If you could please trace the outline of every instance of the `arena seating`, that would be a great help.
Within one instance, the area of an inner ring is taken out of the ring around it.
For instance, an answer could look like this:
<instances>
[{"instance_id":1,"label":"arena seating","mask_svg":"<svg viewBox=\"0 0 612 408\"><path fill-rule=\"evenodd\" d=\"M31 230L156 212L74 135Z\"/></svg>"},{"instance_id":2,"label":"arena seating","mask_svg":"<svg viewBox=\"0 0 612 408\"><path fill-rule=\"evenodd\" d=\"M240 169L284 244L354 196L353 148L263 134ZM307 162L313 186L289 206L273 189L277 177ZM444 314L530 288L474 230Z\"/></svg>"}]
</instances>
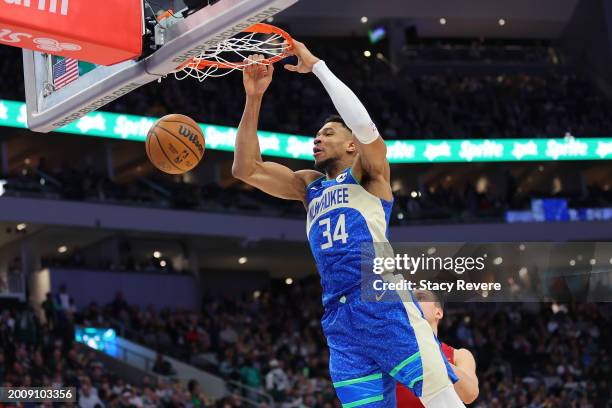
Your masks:
<instances>
[{"instance_id":1,"label":"arena seating","mask_svg":"<svg viewBox=\"0 0 612 408\"><path fill-rule=\"evenodd\" d=\"M201 211L250 214L301 218L304 213L301 203L271 198L257 190L234 187L223 187L215 183L204 185L168 181L163 179L151 180L147 183L142 179L127 183L114 182L107 177L96 172L90 167L65 166L59 169L50 169L40 165L36 167L24 166L21 173L6 178L7 182L4 186L6 196L60 199L138 206L182 209ZM520 210L528 208L533 197L545 198L550 197L567 199L573 208L589 208L612 207L612 190L598 185L591 185L581 194L567 192L523 191L519 192L512 188L513 183L509 183L505 192L496 196L478 191L469 183L461 192L452 187L446 188L442 185L425 186L419 196L396 193L391 224L398 225L427 222L440 223L455 223L479 221L503 221L506 210ZM150 181L169 193L163 195L159 189L151 188Z\"/></svg>"},{"instance_id":2,"label":"arena seating","mask_svg":"<svg viewBox=\"0 0 612 408\"><path fill-rule=\"evenodd\" d=\"M550 64L549 69L531 72L528 64L521 68L521 63L530 59L530 47L516 54L516 63L511 73L431 73L417 76L411 75L408 68L415 58L407 58L407 66L399 66L396 72L378 58L365 58L358 46L344 47L328 46L325 39L311 40L311 45L363 100L385 138L399 139L489 138L506 137L562 137L566 132L583 137L606 135L612 124L609 114L612 104L591 79L562 64ZM193 82L168 79L160 83L150 84L121 98L102 110L156 116L178 112L188 115L201 122L232 126L236 126L242 114L243 92L240 75L236 74L220 80L214 80L194 86ZM260 124L262 129L302 134L314 134L316 125L334 110L322 87L317 85L312 78L291 76L279 67L264 104ZM0 98L23 100L23 86L20 65L13 61L20 58L20 50L4 47L0 51L0 70L15 80L0 82ZM514 55L504 47L499 47L499 55ZM485 47L487 53L495 54L490 47Z\"/></svg>"},{"instance_id":3,"label":"arena seating","mask_svg":"<svg viewBox=\"0 0 612 408\"><path fill-rule=\"evenodd\" d=\"M75 321L80 324L105 327L110 324L126 337L152 348L159 348L178 358L222 376L271 393L283 407L333 407L334 393L327 378L327 353L319 321L322 311L319 299L320 291L316 277L240 298L204 299L201 310L157 310L152 306L143 309L129 304L129 300L118 296L106 305L92 304L76 313ZM470 349L476 357L480 382L480 399L472 406L513 408L536 407L605 407L609 399L609 383L612 373L610 356L605 348L612 340L608 327L610 323L610 306L605 304L530 304L462 305L446 304L446 315L440 326L439 338L457 348L464 347ZM288 384L277 387L266 383L266 375L279 367Z\"/></svg>"}]
</instances>

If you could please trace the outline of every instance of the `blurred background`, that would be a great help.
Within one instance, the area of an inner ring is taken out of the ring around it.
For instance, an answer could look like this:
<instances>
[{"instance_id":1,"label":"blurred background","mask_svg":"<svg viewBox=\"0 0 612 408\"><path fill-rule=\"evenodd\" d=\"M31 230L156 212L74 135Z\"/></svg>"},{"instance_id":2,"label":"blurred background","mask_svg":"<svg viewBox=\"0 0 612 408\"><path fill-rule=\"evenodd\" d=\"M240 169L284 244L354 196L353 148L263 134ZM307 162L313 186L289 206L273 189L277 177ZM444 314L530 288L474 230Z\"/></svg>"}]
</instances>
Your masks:
<instances>
[{"instance_id":1,"label":"blurred background","mask_svg":"<svg viewBox=\"0 0 612 408\"><path fill-rule=\"evenodd\" d=\"M327 372L328 354L319 321L322 314L318 276L304 233L303 205L271 198L231 178L232 153L209 149L198 168L179 177L162 174L149 163L142 143L64 133L39 134L15 127L0 127L0 379L4 385L77 385L82 407L339 407ZM362 99L386 140L446 140L528 138L608 138L612 136L612 3L605 0L422 1L305 0L269 20L308 45ZM595 160L564 160L462 163L392 164L392 185L396 199L391 220L390 240L397 242L602 241L612 240L612 150ZM521 303L480 305L447 304L439 338L457 348L469 348L476 357L481 390L474 407L610 407L611 352L610 303ZM245 101L239 73L205 82L166 80L143 87L100 109L107 112L155 117L180 112L202 123L236 127ZM260 130L313 136L334 107L314 76L296 76L278 69L261 111ZM0 47L0 101L24 101L21 49ZM296 170L312 166L308 161L270 157ZM181 8L180 2L160 1L155 8ZM569 268L590 262L577 257ZM609 279L612 260L603 266Z\"/></svg>"}]
</instances>

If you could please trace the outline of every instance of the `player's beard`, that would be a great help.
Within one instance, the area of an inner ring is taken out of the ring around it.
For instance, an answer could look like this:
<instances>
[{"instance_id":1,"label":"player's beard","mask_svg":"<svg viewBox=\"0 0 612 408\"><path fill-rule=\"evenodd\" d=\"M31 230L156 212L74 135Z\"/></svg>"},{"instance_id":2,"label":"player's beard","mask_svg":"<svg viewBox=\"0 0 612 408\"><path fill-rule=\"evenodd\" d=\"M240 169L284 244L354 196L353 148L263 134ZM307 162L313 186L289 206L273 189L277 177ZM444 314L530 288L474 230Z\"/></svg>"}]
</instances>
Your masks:
<instances>
[{"instance_id":1,"label":"player's beard","mask_svg":"<svg viewBox=\"0 0 612 408\"><path fill-rule=\"evenodd\" d=\"M325 174L328 174L329 170L333 169L337 160L334 158L330 158L320 161L315 161L314 164L315 170L319 171Z\"/></svg>"}]
</instances>

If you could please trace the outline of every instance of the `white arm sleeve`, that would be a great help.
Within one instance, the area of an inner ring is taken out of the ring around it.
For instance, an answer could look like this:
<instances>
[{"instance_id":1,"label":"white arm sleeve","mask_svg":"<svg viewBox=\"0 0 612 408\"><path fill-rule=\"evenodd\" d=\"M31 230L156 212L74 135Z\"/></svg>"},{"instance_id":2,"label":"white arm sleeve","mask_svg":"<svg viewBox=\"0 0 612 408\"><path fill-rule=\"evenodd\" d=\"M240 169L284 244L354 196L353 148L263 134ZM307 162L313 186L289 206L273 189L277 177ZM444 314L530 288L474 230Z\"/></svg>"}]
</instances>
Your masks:
<instances>
[{"instance_id":1,"label":"white arm sleeve","mask_svg":"<svg viewBox=\"0 0 612 408\"><path fill-rule=\"evenodd\" d=\"M353 92L339 79L332 73L323 60L319 60L313 67L312 71L318 78L321 82L331 98L334 105L339 114L351 130L354 136L363 144L369 144L373 142L380 136L377 129L364 106Z\"/></svg>"}]
</instances>

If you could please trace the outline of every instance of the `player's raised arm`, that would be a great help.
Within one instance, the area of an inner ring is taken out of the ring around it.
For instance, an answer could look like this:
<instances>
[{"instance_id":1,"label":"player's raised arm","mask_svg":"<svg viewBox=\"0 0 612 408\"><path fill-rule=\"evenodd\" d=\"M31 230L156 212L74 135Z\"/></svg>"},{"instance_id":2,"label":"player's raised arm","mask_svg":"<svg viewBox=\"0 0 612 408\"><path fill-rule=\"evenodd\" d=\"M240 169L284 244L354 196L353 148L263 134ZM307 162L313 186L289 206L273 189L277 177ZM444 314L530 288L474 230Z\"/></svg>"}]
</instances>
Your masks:
<instances>
[{"instance_id":1,"label":"player's raised arm","mask_svg":"<svg viewBox=\"0 0 612 408\"><path fill-rule=\"evenodd\" d=\"M263 161L261 155L257 134L257 129L260 110L264 94L271 82L274 69L272 65L253 64L244 69L243 81L246 93L246 100L244 112L236 135L234 158L232 169L233 176L273 196L285 199L304 201L306 194L306 185L321 174L311 170L303 170L295 172L287 167L277 163ZM248 58L255 60L261 60L264 56L259 55Z\"/></svg>"},{"instance_id":2,"label":"player's raised arm","mask_svg":"<svg viewBox=\"0 0 612 408\"><path fill-rule=\"evenodd\" d=\"M346 124L351 130L358 144L359 155L353 170L358 177L373 180L378 179L388 185L390 176L389 166L386 156L387 150L384 142L366 109L354 93L339 79L334 75L324 62L312 54L303 43L295 40L294 53L298 59L297 65L284 65L287 70L302 73L313 72L319 79L330 96L336 109ZM390 186L387 192L390 196Z\"/></svg>"}]
</instances>

